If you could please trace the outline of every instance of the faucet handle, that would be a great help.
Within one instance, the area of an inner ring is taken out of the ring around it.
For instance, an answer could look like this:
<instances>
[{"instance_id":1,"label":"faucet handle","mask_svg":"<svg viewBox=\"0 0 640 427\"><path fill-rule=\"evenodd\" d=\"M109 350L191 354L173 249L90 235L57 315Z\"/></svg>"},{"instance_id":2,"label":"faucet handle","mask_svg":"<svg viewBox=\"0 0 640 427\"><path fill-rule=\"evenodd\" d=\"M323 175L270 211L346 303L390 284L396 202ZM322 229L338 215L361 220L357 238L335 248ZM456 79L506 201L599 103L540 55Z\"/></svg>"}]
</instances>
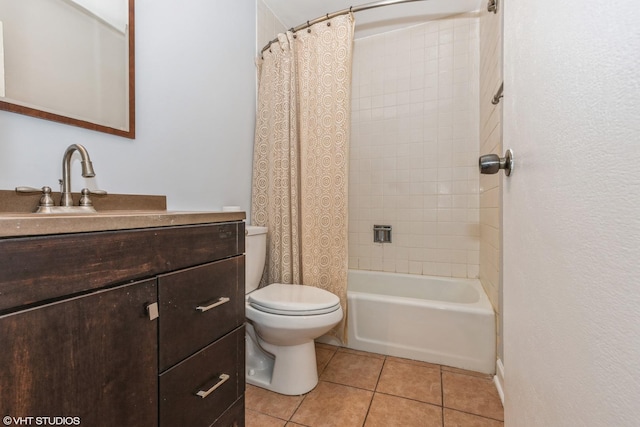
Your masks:
<instances>
[{"instance_id":1,"label":"faucet handle","mask_svg":"<svg viewBox=\"0 0 640 427\"><path fill-rule=\"evenodd\" d=\"M55 203L51 195L52 190L49 186L45 186L43 187L42 188L42 195L39 202L39 207L50 207L55 205Z\"/></svg>"},{"instance_id":2,"label":"faucet handle","mask_svg":"<svg viewBox=\"0 0 640 427\"><path fill-rule=\"evenodd\" d=\"M81 197L79 202L79 206L92 206L92 203L89 196L91 192L88 188L83 188L81 191Z\"/></svg>"},{"instance_id":3,"label":"faucet handle","mask_svg":"<svg viewBox=\"0 0 640 427\"><path fill-rule=\"evenodd\" d=\"M49 186L44 186L40 189L32 187L24 186L15 187L15 191L21 193L26 193L43 192L39 202L39 207L50 207L55 205L55 204L51 195L52 190Z\"/></svg>"},{"instance_id":4,"label":"faucet handle","mask_svg":"<svg viewBox=\"0 0 640 427\"><path fill-rule=\"evenodd\" d=\"M19 186L15 188L15 191L21 193L32 193L44 191L44 187L42 188L38 188L27 186Z\"/></svg>"},{"instance_id":5,"label":"faucet handle","mask_svg":"<svg viewBox=\"0 0 640 427\"><path fill-rule=\"evenodd\" d=\"M108 193L104 190L100 190L98 189L94 190L90 190L87 188L83 188L81 191L81 197L79 202L79 206L92 206L92 202L89 196L93 193L93 194L100 195L105 195Z\"/></svg>"}]
</instances>

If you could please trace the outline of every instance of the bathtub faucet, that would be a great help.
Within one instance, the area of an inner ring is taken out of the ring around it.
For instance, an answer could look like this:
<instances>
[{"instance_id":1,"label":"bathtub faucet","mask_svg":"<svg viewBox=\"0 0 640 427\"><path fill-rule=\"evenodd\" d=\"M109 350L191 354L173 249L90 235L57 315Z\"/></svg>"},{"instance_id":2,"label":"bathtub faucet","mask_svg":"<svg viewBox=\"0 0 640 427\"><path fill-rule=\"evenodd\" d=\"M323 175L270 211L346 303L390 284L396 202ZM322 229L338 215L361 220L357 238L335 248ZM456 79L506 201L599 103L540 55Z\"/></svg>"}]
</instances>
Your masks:
<instances>
[{"instance_id":1,"label":"bathtub faucet","mask_svg":"<svg viewBox=\"0 0 640 427\"><path fill-rule=\"evenodd\" d=\"M81 162L82 172L82 176L87 178L96 176L88 153L84 146L77 144L71 144L66 150L63 157L62 167L63 169L62 188L60 206L73 206L73 201L71 193L71 179L70 175L71 163L71 158L74 152L78 151L82 158Z\"/></svg>"}]
</instances>

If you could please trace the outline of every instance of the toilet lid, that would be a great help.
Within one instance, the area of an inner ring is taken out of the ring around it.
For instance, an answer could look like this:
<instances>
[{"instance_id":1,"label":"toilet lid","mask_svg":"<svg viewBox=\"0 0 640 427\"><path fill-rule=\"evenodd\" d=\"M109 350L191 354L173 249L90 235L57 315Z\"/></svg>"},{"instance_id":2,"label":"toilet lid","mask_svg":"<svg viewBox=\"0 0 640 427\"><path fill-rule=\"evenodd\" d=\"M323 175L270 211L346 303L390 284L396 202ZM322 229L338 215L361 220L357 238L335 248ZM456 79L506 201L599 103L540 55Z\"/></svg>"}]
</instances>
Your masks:
<instances>
[{"instance_id":1,"label":"toilet lid","mask_svg":"<svg viewBox=\"0 0 640 427\"><path fill-rule=\"evenodd\" d=\"M309 286L274 283L249 294L248 301L252 307L261 311L275 314L288 315L315 315L329 313L334 311L340 308L340 301L338 297L330 292L317 288Z\"/></svg>"}]
</instances>

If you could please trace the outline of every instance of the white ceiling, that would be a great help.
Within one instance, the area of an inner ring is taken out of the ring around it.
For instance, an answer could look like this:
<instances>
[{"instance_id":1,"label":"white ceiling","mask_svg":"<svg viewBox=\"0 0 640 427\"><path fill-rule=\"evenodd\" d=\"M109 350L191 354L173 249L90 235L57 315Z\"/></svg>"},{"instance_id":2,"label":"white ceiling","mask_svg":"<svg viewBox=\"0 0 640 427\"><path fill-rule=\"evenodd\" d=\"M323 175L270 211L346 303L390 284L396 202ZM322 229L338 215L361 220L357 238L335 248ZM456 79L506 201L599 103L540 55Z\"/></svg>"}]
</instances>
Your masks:
<instances>
[{"instance_id":1,"label":"white ceiling","mask_svg":"<svg viewBox=\"0 0 640 427\"><path fill-rule=\"evenodd\" d=\"M478 10L482 7L486 7L486 0L423 0L407 3L397 4L359 12L355 14L356 20L356 38L360 38L405 27L416 25L426 21L464 12ZM372 0L262 0L288 29L323 15L363 4L372 3Z\"/></svg>"}]
</instances>

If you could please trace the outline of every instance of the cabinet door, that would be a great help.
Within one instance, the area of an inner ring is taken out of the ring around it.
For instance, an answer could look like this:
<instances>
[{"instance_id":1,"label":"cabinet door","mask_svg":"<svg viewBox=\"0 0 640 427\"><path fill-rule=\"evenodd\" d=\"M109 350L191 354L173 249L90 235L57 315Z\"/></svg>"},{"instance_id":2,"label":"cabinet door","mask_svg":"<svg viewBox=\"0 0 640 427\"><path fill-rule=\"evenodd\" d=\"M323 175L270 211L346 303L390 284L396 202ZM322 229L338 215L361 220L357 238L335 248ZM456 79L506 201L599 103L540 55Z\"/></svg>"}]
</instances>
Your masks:
<instances>
[{"instance_id":1,"label":"cabinet door","mask_svg":"<svg viewBox=\"0 0 640 427\"><path fill-rule=\"evenodd\" d=\"M245 408L244 397L240 397L214 424L213 427L245 427Z\"/></svg>"},{"instance_id":2,"label":"cabinet door","mask_svg":"<svg viewBox=\"0 0 640 427\"><path fill-rule=\"evenodd\" d=\"M157 300L156 279L105 290L6 315L0 317L0 410L2 416L23 417L79 417L80 425L93 426L127 426L146 427L157 426L157 320L150 320L145 307Z\"/></svg>"}]
</instances>

